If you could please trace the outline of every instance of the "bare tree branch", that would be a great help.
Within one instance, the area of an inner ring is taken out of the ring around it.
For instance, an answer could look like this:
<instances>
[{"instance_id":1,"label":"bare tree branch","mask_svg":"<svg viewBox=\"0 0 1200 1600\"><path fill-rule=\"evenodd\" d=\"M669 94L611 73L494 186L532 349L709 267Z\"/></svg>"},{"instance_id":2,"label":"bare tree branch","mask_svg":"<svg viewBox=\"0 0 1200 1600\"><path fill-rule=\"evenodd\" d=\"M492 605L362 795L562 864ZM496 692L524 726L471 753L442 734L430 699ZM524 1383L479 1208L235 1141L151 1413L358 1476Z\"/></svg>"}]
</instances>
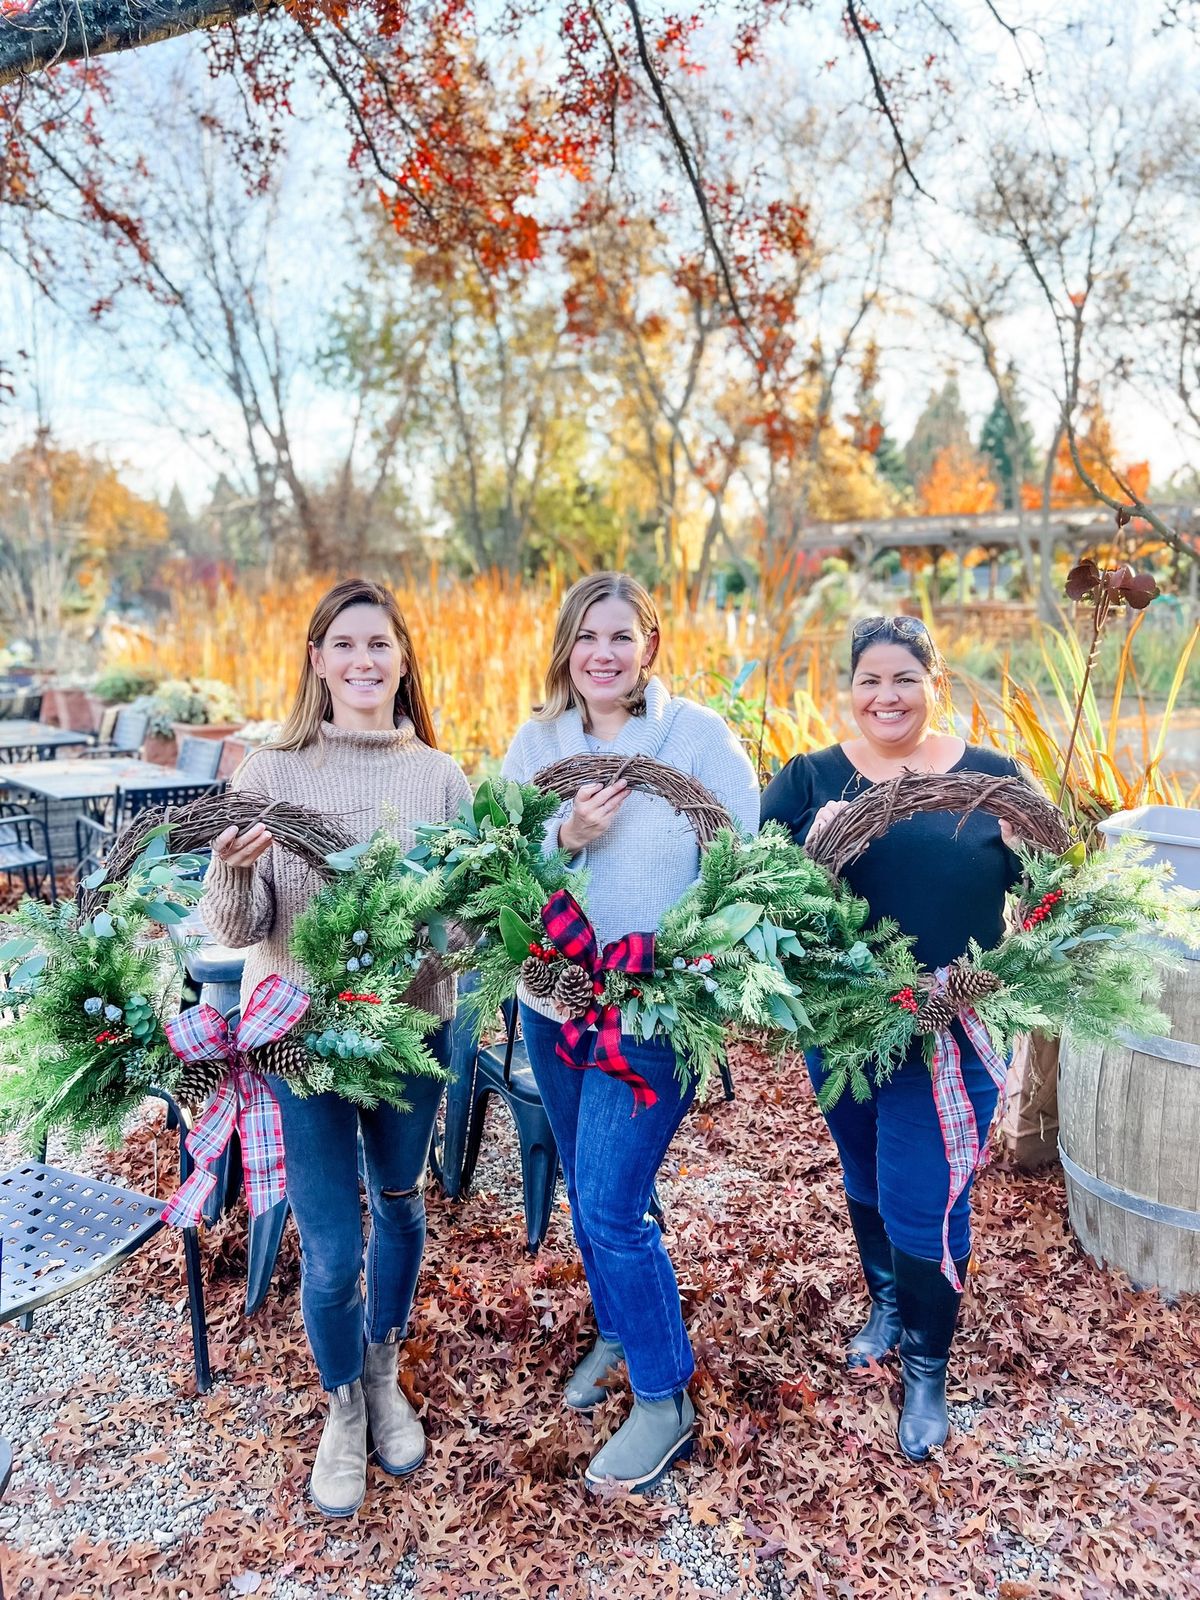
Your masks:
<instances>
[{"instance_id":1,"label":"bare tree branch","mask_svg":"<svg viewBox=\"0 0 1200 1600\"><path fill-rule=\"evenodd\" d=\"M130 49L201 29L224 25L242 16L273 10L280 0L34 0L21 14L7 13L0 31L0 85L44 69L61 60L76 60Z\"/></svg>"},{"instance_id":2,"label":"bare tree branch","mask_svg":"<svg viewBox=\"0 0 1200 1600\"><path fill-rule=\"evenodd\" d=\"M878 70L859 15L853 0L846 0L846 12L865 58L870 72L876 100L890 127L905 171L917 191L928 199L933 198L918 180L911 166L904 141Z\"/></svg>"}]
</instances>

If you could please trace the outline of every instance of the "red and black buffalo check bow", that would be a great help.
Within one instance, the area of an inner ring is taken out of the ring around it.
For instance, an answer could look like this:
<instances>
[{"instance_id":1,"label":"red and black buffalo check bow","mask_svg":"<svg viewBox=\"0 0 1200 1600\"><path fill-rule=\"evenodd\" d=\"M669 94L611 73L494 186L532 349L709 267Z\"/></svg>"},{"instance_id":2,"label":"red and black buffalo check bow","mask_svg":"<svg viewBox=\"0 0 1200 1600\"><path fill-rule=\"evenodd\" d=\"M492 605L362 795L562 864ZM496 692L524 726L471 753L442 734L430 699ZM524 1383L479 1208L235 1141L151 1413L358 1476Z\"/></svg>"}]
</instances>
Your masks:
<instances>
[{"instance_id":1,"label":"red and black buffalo check bow","mask_svg":"<svg viewBox=\"0 0 1200 1600\"><path fill-rule=\"evenodd\" d=\"M285 1197L284 1139L278 1103L262 1075L249 1066L247 1052L282 1037L306 1012L310 997L288 980L276 974L263 980L250 996L234 1037L221 1013L207 1004L193 1007L166 1022L165 1031L172 1049L186 1062L225 1060L229 1069L186 1138L187 1147L195 1162L195 1170L171 1197L163 1214L164 1222L181 1227L196 1226L217 1180L210 1166L227 1147L236 1126L239 1135L247 1201L252 1214L257 1216Z\"/></svg>"},{"instance_id":2,"label":"red and black buffalo check bow","mask_svg":"<svg viewBox=\"0 0 1200 1600\"><path fill-rule=\"evenodd\" d=\"M566 1063L580 1069L593 1065L629 1084L634 1096L634 1112L655 1105L658 1096L646 1080L632 1068L621 1050L621 1022L619 1006L599 1004L605 972L620 971L636 975L652 975L654 968L654 933L630 933L599 950L594 928L580 905L566 889L557 891L543 907L540 918L554 946L568 959L582 966L592 977L595 998L584 1015L564 1021L555 1053ZM594 1054L589 1058L588 1029L595 1024L597 1032Z\"/></svg>"}]
</instances>

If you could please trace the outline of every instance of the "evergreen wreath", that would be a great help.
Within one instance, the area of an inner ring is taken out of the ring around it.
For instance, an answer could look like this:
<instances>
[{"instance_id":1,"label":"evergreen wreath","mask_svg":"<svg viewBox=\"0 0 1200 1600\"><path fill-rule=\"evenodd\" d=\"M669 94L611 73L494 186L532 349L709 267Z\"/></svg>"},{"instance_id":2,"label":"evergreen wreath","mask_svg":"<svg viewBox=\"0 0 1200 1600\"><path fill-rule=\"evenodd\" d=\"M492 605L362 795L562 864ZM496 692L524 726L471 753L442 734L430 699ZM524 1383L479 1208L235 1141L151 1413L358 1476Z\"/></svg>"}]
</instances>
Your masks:
<instances>
[{"instance_id":1,"label":"evergreen wreath","mask_svg":"<svg viewBox=\"0 0 1200 1600\"><path fill-rule=\"evenodd\" d=\"M186 855L169 859L163 832L150 832L124 880L103 886L91 878L98 908L86 916L75 901L50 906L26 896L16 911L0 919L0 967L8 989L2 1003L14 1016L0 1032L6 1071L0 1075L0 1130L19 1133L29 1149L37 1152L52 1129L63 1130L72 1148L97 1135L115 1148L129 1118L152 1087L175 1092L183 1069L168 1045L162 1025L177 1007L183 968L173 941L159 936L165 927L186 917L201 890L195 875L201 863Z\"/></svg>"},{"instance_id":2,"label":"evergreen wreath","mask_svg":"<svg viewBox=\"0 0 1200 1600\"><path fill-rule=\"evenodd\" d=\"M1148 847L1131 841L1088 857L1081 843L1071 846L1062 813L1021 779L965 774L910 774L874 786L842 812L812 846L811 855L839 872L895 821L921 810L980 808L1009 819L1028 843L1018 847L1024 877L1010 900L1009 932L995 948L983 951L976 942L940 977L916 967L909 942L881 924L867 933L851 974L810 962L790 973L808 1000L815 987L833 989L814 1043L822 1049L827 1077L819 1098L824 1109L834 1104L848 1084L855 1098L863 1100L903 1062L917 1036L930 1062L937 1039L965 1012L979 1019L998 1057L1010 1055L1015 1036L1037 1029L1052 1037L1068 1031L1081 1038L1107 1043L1126 1030L1153 1034L1168 1025L1154 1004L1164 969L1178 959L1172 947L1200 948L1200 896L1171 885L1171 868L1147 863Z\"/></svg>"},{"instance_id":3,"label":"evergreen wreath","mask_svg":"<svg viewBox=\"0 0 1200 1600\"><path fill-rule=\"evenodd\" d=\"M445 868L444 910L489 936L470 959L480 972L480 986L471 1003L482 1026L523 982L531 994L553 1000L567 1024L617 1008L622 1031L645 1040L663 1036L675 1047L677 1075L703 1092L714 1069L723 1063L729 1029L758 1030L774 1043L808 1041L830 1008L825 996L818 995L815 1016L783 958L799 965L817 945L831 967L857 960L866 907L841 890L774 825L752 839L741 837L713 796L694 780L647 758L587 757L557 763L526 785L485 783L455 821L420 830L419 865L435 863ZM660 772L671 775L666 799L697 824L705 843L699 877L653 931L653 959L618 951L611 966L570 956L547 926L564 890L586 921L586 873L571 873L561 850L543 854L546 824L560 807L560 793L574 794L583 783L622 776L635 788L659 794Z\"/></svg>"},{"instance_id":4,"label":"evergreen wreath","mask_svg":"<svg viewBox=\"0 0 1200 1600\"><path fill-rule=\"evenodd\" d=\"M183 920L201 895L202 850L226 828L267 821L276 840L329 882L296 925L297 952L312 980L303 1038L291 1033L253 1052L254 1066L284 1078L299 1095L333 1091L366 1106L384 1099L404 1108L401 1074L439 1071L422 1039L440 1020L402 1001L417 963L415 925L437 919L438 884L399 870L400 847L384 836L357 846L339 822L301 806L230 792L181 807L143 811L116 839L106 864L81 882L76 898L52 908L28 897L0 923L0 970L8 986L2 1002L14 1019L0 1031L0 1047L9 1070L0 1075L0 1131L17 1131L35 1151L52 1128L62 1131L73 1146L96 1134L115 1147L146 1093L157 1088L193 1108L210 1096L226 1072L222 1062L183 1062L170 1048L163 1025L177 1010L184 969L181 952L162 931Z\"/></svg>"}]
</instances>

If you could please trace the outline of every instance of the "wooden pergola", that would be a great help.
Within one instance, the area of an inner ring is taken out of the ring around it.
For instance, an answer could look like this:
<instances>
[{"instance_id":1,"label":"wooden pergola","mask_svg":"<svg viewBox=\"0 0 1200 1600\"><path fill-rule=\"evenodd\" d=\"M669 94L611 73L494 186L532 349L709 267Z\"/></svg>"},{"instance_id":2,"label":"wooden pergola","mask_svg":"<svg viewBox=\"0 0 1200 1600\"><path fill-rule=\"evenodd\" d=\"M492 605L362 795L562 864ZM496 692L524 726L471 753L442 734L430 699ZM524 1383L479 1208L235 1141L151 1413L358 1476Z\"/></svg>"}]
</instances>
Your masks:
<instances>
[{"instance_id":1,"label":"wooden pergola","mask_svg":"<svg viewBox=\"0 0 1200 1600\"><path fill-rule=\"evenodd\" d=\"M959 606L966 598L966 556L972 549L983 548L991 559L993 589L998 558L1005 551L1031 545L1041 550L1062 546L1079 551L1110 541L1115 533L1113 513L1105 507L1089 506L1039 513L998 512L837 522L808 526L792 543L797 552L842 552L857 565L865 565L883 552L922 549L934 551L934 568L944 553L957 559ZM1156 511L1200 554L1200 501L1155 506ZM1200 560L1195 562L1190 577L1191 599L1195 604ZM1134 529L1154 537L1147 524L1135 522Z\"/></svg>"}]
</instances>

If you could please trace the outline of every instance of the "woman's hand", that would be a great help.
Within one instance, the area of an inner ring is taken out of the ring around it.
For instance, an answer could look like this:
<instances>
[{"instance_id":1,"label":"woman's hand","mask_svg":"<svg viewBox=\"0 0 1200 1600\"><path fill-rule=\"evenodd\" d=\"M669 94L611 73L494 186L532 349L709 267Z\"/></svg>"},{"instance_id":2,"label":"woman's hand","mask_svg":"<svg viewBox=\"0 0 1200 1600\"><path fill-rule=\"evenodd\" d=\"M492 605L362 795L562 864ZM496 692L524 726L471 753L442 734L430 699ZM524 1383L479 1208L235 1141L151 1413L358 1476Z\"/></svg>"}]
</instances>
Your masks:
<instances>
[{"instance_id":1,"label":"woman's hand","mask_svg":"<svg viewBox=\"0 0 1200 1600\"><path fill-rule=\"evenodd\" d=\"M999 823L1000 834L1003 844L1011 850L1015 850L1024 845L1025 840L1016 830L1013 824L1008 819L1000 818Z\"/></svg>"},{"instance_id":2,"label":"woman's hand","mask_svg":"<svg viewBox=\"0 0 1200 1600\"><path fill-rule=\"evenodd\" d=\"M605 786L598 783L584 784L577 793L570 812L560 825L559 844L572 855L579 853L608 830L631 791L625 779L619 779L612 784Z\"/></svg>"},{"instance_id":3,"label":"woman's hand","mask_svg":"<svg viewBox=\"0 0 1200 1600\"><path fill-rule=\"evenodd\" d=\"M273 837L262 822L257 822L239 836L236 825L230 826L215 838L212 843L213 852L223 864L236 868L251 868L273 843Z\"/></svg>"},{"instance_id":4,"label":"woman's hand","mask_svg":"<svg viewBox=\"0 0 1200 1600\"><path fill-rule=\"evenodd\" d=\"M840 814L849 808L851 802L846 800L833 800L825 803L817 812L806 837L806 843L813 842L819 834L825 830Z\"/></svg>"}]
</instances>

